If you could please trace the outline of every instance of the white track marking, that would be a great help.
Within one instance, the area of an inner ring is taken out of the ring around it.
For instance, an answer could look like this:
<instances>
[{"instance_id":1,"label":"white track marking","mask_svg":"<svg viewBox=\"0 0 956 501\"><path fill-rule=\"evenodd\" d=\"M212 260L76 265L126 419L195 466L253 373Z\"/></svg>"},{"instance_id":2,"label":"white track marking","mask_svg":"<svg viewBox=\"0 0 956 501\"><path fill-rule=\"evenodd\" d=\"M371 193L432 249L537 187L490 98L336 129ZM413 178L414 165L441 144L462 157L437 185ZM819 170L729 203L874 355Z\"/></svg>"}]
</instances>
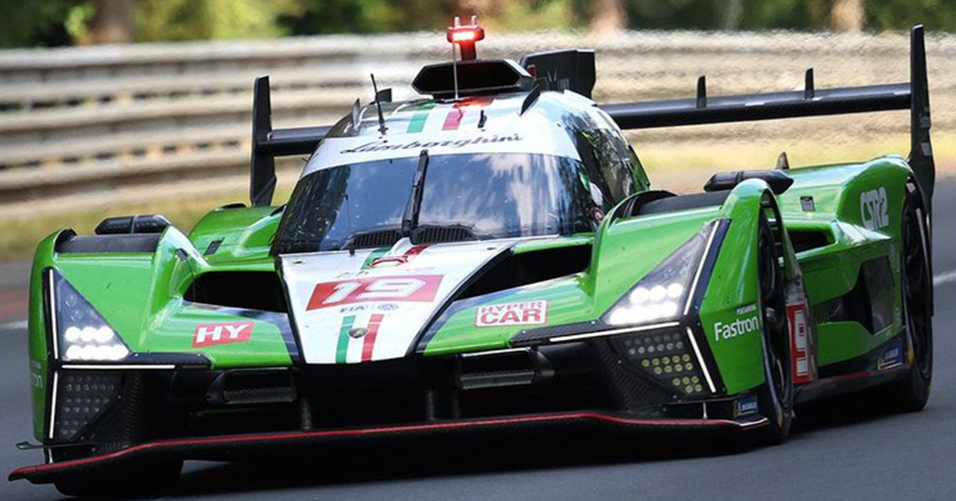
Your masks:
<instances>
[{"instance_id":1,"label":"white track marking","mask_svg":"<svg viewBox=\"0 0 956 501\"><path fill-rule=\"evenodd\" d=\"M952 282L956 282L956 269L948 272L937 274L934 278L933 282L934 286L938 286Z\"/></svg>"},{"instance_id":2,"label":"white track marking","mask_svg":"<svg viewBox=\"0 0 956 501\"><path fill-rule=\"evenodd\" d=\"M25 320L20 321L10 322L8 323L0 324L0 330L14 330L12 331L26 330L28 326L28 322Z\"/></svg>"}]
</instances>

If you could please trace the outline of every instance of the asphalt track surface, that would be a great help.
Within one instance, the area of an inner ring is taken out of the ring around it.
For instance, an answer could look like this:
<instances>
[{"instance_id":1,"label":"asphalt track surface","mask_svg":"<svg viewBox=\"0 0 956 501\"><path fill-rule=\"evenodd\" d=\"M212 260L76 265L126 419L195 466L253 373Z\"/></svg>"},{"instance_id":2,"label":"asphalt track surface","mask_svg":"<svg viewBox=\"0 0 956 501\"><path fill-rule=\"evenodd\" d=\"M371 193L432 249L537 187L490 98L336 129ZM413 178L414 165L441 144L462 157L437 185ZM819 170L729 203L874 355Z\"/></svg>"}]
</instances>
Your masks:
<instances>
[{"instance_id":1,"label":"asphalt track surface","mask_svg":"<svg viewBox=\"0 0 956 501\"><path fill-rule=\"evenodd\" d=\"M935 262L937 313L935 320L935 368L933 393L925 411L914 414L875 412L848 398L820 412L800 414L789 441L780 447L752 448L721 444L619 444L610 451L606 441L568 447L556 440L533 448L491 447L479 454L471 448L425 453L413 450L323 460L267 458L256 464L187 463L180 485L163 499L294 500L512 500L614 499L645 500L691 499L860 500L891 499L956 500L956 337L952 334L956 323L956 180L944 180L938 185L935 203ZM31 438L25 325L0 325L0 470L4 477L17 466L42 462L38 451L19 452L13 444ZM0 500L50 500L63 498L52 487L0 480Z\"/></svg>"}]
</instances>

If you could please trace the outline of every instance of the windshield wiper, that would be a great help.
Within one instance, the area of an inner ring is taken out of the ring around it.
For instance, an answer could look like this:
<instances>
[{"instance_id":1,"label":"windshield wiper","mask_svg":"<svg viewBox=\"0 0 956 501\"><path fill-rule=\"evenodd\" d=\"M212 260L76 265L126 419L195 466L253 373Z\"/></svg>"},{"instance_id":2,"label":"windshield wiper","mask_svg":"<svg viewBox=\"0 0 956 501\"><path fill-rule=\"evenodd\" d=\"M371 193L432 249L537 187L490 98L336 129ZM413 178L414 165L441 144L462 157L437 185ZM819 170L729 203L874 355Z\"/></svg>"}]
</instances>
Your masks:
<instances>
[{"instance_id":1,"label":"windshield wiper","mask_svg":"<svg viewBox=\"0 0 956 501\"><path fill-rule=\"evenodd\" d=\"M418 226L419 214L421 206L424 183L428 165L429 157L427 149L423 149L421 152L413 183L409 201L404 212L402 222L402 231L408 236L414 228Z\"/></svg>"}]
</instances>

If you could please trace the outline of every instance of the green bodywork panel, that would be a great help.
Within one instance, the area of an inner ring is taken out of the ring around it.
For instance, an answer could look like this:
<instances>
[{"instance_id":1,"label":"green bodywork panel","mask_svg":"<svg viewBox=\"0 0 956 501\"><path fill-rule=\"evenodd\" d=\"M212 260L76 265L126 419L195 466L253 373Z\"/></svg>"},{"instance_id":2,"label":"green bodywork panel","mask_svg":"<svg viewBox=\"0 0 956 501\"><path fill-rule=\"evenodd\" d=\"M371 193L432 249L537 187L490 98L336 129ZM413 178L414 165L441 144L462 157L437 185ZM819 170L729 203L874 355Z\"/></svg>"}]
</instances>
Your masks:
<instances>
[{"instance_id":1,"label":"green bodywork panel","mask_svg":"<svg viewBox=\"0 0 956 501\"><path fill-rule=\"evenodd\" d=\"M902 329L901 285L900 280L901 225L907 182L911 175L910 168L902 158L891 156L860 164L826 166L793 170L789 172L795 181L794 186L778 198L788 232L809 230L823 231L829 235L829 245L799 253L798 257L811 307L846 294L856 286L861 264L882 257L888 258L892 270L894 289L894 311L892 324L880 332L870 334L857 322L837 322L819 325L818 364L823 366L862 356L888 341ZM878 204L882 215L880 227L872 228L870 209L861 200L867 194L881 191L885 190L885 199ZM802 210L800 197L813 196L815 208L813 212Z\"/></svg>"}]
</instances>

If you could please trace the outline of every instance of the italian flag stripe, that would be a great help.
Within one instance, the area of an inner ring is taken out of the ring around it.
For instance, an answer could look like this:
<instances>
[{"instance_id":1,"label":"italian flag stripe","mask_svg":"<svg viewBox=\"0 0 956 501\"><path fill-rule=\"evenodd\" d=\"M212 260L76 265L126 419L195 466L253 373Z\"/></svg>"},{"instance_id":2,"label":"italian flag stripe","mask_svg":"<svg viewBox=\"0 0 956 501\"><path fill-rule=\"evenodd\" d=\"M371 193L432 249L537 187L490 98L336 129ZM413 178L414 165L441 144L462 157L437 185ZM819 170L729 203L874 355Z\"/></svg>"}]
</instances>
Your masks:
<instances>
[{"instance_id":1,"label":"italian flag stripe","mask_svg":"<svg viewBox=\"0 0 956 501\"><path fill-rule=\"evenodd\" d=\"M466 112L468 108L480 108L488 106L493 102L494 98L486 96L472 98L466 99L455 104L446 116L443 126L443 130L458 130L462 123ZM479 113L473 113L475 121Z\"/></svg>"},{"instance_id":2,"label":"italian flag stripe","mask_svg":"<svg viewBox=\"0 0 956 501\"><path fill-rule=\"evenodd\" d=\"M350 336L349 333L353 325L355 319L355 315L345 317L341 327L337 345L336 356L336 363L342 364L347 363L347 356Z\"/></svg>"},{"instance_id":3,"label":"italian flag stripe","mask_svg":"<svg viewBox=\"0 0 956 501\"><path fill-rule=\"evenodd\" d=\"M387 254L391 247L382 247L374 250L370 253L364 262L361 269L363 270L371 268L371 263L377 259Z\"/></svg>"},{"instance_id":4,"label":"italian flag stripe","mask_svg":"<svg viewBox=\"0 0 956 501\"><path fill-rule=\"evenodd\" d=\"M423 131L426 122L429 115L430 110L436 106L436 102L426 102L419 106L417 110L409 122L409 125L406 133L419 133Z\"/></svg>"},{"instance_id":5,"label":"italian flag stripe","mask_svg":"<svg viewBox=\"0 0 956 501\"><path fill-rule=\"evenodd\" d=\"M450 130L457 130L461 123L462 119L464 115L464 110L456 104L447 114L443 126L443 130L447 131Z\"/></svg>"},{"instance_id":6,"label":"italian flag stripe","mask_svg":"<svg viewBox=\"0 0 956 501\"><path fill-rule=\"evenodd\" d=\"M379 327L384 317L384 314L373 314L370 319L368 327L368 331L364 337L364 341L361 362L368 362L372 360L372 356L374 345Z\"/></svg>"}]
</instances>

